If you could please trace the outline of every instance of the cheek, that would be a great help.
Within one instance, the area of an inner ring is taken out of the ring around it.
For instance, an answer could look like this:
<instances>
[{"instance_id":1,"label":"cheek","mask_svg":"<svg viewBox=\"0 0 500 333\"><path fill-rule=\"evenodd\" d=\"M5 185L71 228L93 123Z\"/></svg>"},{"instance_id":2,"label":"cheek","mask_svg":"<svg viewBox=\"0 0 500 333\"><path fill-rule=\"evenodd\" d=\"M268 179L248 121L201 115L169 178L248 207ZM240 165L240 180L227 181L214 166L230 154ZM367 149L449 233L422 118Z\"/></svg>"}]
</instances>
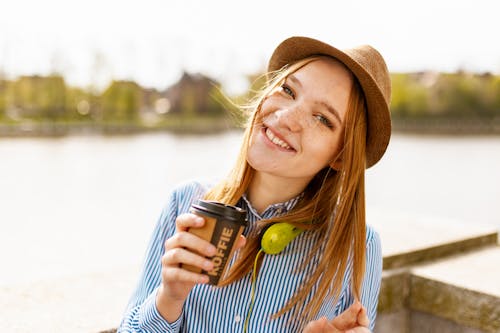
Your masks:
<instances>
[{"instance_id":1,"label":"cheek","mask_svg":"<svg viewBox=\"0 0 500 333\"><path fill-rule=\"evenodd\" d=\"M278 108L278 104L275 97L269 96L265 97L261 104L257 117L262 120L263 119L268 116Z\"/></svg>"},{"instance_id":2,"label":"cheek","mask_svg":"<svg viewBox=\"0 0 500 333\"><path fill-rule=\"evenodd\" d=\"M319 140L315 142L322 142L322 144L311 145L311 159L315 161L318 166L324 167L330 164L337 156L341 150L340 134L335 136L327 138L323 140Z\"/></svg>"},{"instance_id":3,"label":"cheek","mask_svg":"<svg viewBox=\"0 0 500 333\"><path fill-rule=\"evenodd\" d=\"M254 128L252 136L251 136L246 158L248 163L253 167L255 168L264 155L264 153L262 147L259 143L258 137L257 139L259 128Z\"/></svg>"}]
</instances>

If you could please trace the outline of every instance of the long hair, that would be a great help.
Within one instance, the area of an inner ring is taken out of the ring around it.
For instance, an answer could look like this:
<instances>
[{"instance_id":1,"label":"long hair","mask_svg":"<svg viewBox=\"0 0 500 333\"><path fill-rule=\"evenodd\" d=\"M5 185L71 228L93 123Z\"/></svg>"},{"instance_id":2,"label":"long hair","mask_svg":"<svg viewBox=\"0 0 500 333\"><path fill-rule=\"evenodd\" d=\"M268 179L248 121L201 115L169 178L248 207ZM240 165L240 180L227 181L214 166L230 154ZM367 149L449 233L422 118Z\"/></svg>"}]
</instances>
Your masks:
<instances>
[{"instance_id":1,"label":"long hair","mask_svg":"<svg viewBox=\"0 0 500 333\"><path fill-rule=\"evenodd\" d=\"M318 172L305 189L303 197L291 211L284 215L258 221L254 232L248 235L246 246L239 251L236 261L225 276L222 285L227 285L241 278L251 272L255 258L260 248L261 237L266 228L277 222L287 222L306 230L311 230L320 234L319 242L313 247L311 254L304 254L306 261L302 268L314 261L314 269L291 298L287 302L273 317L278 317L291 310L302 309L300 315L307 321L312 320L318 313L325 297L338 298L342 288L342 282L351 265L350 283L354 296L360 298L365 265L365 203L364 180L366 136L366 105L359 85L354 75L346 115L342 150L340 156L342 162L340 170L334 170L328 166ZM275 74L256 101L243 137L242 147L234 167L228 177L213 188L205 195L205 199L214 200L235 205L247 189L255 171L247 162L247 154L253 129L258 119L261 104L268 94L280 84L289 75L309 63L320 58L316 56L300 60ZM308 296L314 288L315 292L312 298ZM257 270L262 261L258 261Z\"/></svg>"}]
</instances>

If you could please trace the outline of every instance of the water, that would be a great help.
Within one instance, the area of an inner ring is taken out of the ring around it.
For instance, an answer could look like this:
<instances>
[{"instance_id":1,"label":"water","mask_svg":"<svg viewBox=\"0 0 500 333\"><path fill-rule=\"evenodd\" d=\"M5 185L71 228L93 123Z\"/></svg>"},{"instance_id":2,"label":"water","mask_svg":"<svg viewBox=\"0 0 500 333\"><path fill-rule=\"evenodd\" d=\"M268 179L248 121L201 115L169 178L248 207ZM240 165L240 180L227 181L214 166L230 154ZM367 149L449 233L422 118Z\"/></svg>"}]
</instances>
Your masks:
<instances>
[{"instance_id":1,"label":"water","mask_svg":"<svg viewBox=\"0 0 500 333\"><path fill-rule=\"evenodd\" d=\"M240 131L209 136L178 136L167 134L154 134L119 137L73 137L54 139L0 139L0 260L2 267L0 286L89 272L94 272L130 265L136 265L141 261L147 241L172 186L188 179L223 177L229 169L238 150L241 137ZM400 212L409 216L432 216L458 220L467 223L495 224L500 230L500 137L443 137L394 135L384 159L367 172L367 203L368 217L375 212Z\"/></svg>"}]
</instances>

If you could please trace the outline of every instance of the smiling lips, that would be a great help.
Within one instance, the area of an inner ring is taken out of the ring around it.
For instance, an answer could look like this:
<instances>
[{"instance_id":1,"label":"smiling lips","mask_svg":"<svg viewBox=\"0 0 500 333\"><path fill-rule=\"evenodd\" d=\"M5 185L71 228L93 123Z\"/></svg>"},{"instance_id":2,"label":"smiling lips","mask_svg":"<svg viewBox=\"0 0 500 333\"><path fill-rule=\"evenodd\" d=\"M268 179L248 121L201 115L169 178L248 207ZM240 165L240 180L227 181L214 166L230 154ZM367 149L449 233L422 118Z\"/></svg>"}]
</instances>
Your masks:
<instances>
[{"instance_id":1,"label":"smiling lips","mask_svg":"<svg viewBox=\"0 0 500 333\"><path fill-rule=\"evenodd\" d=\"M265 128L265 134L268 139L273 143L278 146L287 150L294 151L294 149L288 144L284 141L277 137L269 128Z\"/></svg>"}]
</instances>

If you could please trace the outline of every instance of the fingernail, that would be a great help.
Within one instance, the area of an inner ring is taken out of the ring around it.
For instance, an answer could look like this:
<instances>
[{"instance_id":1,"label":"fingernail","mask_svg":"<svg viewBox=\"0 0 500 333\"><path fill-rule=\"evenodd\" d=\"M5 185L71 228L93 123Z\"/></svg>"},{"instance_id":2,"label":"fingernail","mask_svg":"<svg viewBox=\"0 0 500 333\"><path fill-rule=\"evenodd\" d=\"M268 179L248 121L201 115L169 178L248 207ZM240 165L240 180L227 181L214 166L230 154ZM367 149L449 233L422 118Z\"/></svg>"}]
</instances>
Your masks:
<instances>
[{"instance_id":1,"label":"fingernail","mask_svg":"<svg viewBox=\"0 0 500 333\"><path fill-rule=\"evenodd\" d=\"M203 264L204 269L207 271L209 271L213 269L213 263L210 261L205 261Z\"/></svg>"},{"instance_id":2,"label":"fingernail","mask_svg":"<svg viewBox=\"0 0 500 333\"><path fill-rule=\"evenodd\" d=\"M204 223L204 219L200 217L197 217L196 220L196 224L198 225L202 225Z\"/></svg>"},{"instance_id":3,"label":"fingernail","mask_svg":"<svg viewBox=\"0 0 500 333\"><path fill-rule=\"evenodd\" d=\"M208 247L207 245L206 251L207 255L211 256L215 255L216 251L216 250L215 246L211 245L209 245Z\"/></svg>"}]
</instances>

